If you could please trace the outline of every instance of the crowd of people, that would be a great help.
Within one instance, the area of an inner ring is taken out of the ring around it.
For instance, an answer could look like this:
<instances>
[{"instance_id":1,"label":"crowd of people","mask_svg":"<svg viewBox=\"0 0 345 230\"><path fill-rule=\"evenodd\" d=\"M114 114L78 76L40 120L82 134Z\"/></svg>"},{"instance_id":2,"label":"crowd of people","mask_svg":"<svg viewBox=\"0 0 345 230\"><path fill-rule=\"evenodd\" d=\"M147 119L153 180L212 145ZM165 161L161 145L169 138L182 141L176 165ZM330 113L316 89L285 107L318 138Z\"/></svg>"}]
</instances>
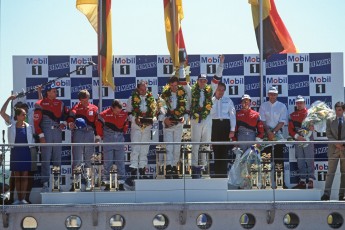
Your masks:
<instances>
[{"instance_id":1,"label":"crowd of people","mask_svg":"<svg viewBox=\"0 0 345 230\"><path fill-rule=\"evenodd\" d=\"M50 165L61 167L61 146L49 146L49 143L62 143L62 131L68 128L72 131L72 143L123 143L123 145L107 145L103 147L104 172L101 177L105 184L109 183L109 172L113 163L117 166L121 190L134 188L134 180L138 178L145 179L148 160L149 144L135 144L131 146L129 176L125 171L124 135L131 123L130 142L150 142L152 138L152 125L157 120L163 123L164 142L181 142L184 123L191 122L191 142L207 142L228 141L229 145L213 145L214 159L214 173L211 178L226 178L228 173L228 155L231 145L237 145L244 152L252 145L244 144L237 144L236 141L256 141L259 146L261 140L277 141L282 134L284 125L288 125L289 135L296 141L305 141L306 139L301 132L302 122L307 115L307 111L304 97L296 96L296 110L289 115L286 105L278 101L278 91L275 86L268 89L268 100L262 103L258 112L251 108L251 95L243 94L241 101L242 108L236 112L234 104L229 96L225 95L226 85L221 81L225 56L221 55L219 64L210 85L206 74L200 74L192 87L187 81L183 62L175 75L170 78L157 101L149 90L146 80L140 80L128 100L126 109L122 108L122 103L116 98L110 107L100 113L97 106L89 103L90 93L86 90L81 90L78 95L79 102L69 109L57 97L57 89L50 84L46 89L43 97L39 86L39 97L30 116L26 103L18 103L14 105L14 115L12 119L6 112L9 102L16 99L15 95L10 96L1 109L1 115L9 126L8 138L9 144L18 143L28 143L27 147L11 147L11 199L14 204L25 204L30 202L29 197L32 186L33 173L38 167L31 162L37 162L36 148L29 145L35 142L46 143L41 148L41 172L42 192L49 192ZM294 188L299 189L313 188L314 172L314 152L313 145L302 145L296 144L295 149L300 181ZM329 200L334 174L339 158L341 163L341 188L345 188L344 163L345 146L341 145L329 145L329 166L325 189L322 200ZM201 178L208 159L206 155L210 148L208 144L200 152L199 145L193 145L191 153L191 175L193 179ZM345 130L339 129L338 123L342 125L344 120L344 104L339 102L334 106L337 117L327 122L327 136L329 140L345 140ZM178 178L178 164L181 160L181 145L166 144L166 178ZM72 168L77 167L83 162L86 168L91 168L91 156L95 151L94 146L85 146L79 145L72 148ZM283 145L278 143L265 149L266 152L272 153L274 167L284 170ZM339 199L344 200L344 189L340 189ZM14 187L17 192L18 200L13 200ZM311 125L308 130L314 130Z\"/></svg>"}]
</instances>

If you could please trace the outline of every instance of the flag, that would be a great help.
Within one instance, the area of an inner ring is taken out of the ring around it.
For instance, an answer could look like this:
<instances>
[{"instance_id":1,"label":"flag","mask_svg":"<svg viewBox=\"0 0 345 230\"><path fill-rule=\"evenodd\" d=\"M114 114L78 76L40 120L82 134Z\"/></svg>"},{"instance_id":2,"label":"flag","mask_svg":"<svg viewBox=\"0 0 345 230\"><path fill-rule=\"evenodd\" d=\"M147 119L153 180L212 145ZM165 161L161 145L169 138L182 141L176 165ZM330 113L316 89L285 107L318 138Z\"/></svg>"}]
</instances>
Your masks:
<instances>
[{"instance_id":1,"label":"flag","mask_svg":"<svg viewBox=\"0 0 345 230\"><path fill-rule=\"evenodd\" d=\"M263 55L264 59L268 58L271 54L286 53L297 53L298 51L295 46L293 42L291 37L278 13L275 5L274 0L262 0L263 8L262 18L263 28ZM249 4L251 4L252 13L253 21L256 37L258 47L260 48L260 11L259 0L248 0Z\"/></svg>"},{"instance_id":2,"label":"flag","mask_svg":"<svg viewBox=\"0 0 345 230\"><path fill-rule=\"evenodd\" d=\"M167 44L170 55L171 58L175 67L179 67L179 49L185 49L185 45L182 31L181 22L184 17L183 9L182 4L182 0L163 0L164 6L164 19L166 34Z\"/></svg>"},{"instance_id":3,"label":"flag","mask_svg":"<svg viewBox=\"0 0 345 230\"><path fill-rule=\"evenodd\" d=\"M115 87L113 78L112 61L112 38L111 15L111 0L77 0L76 5L78 10L79 10L86 16L97 33L98 37L98 69L101 70L102 77L102 82L104 86L111 86L114 91Z\"/></svg>"}]
</instances>

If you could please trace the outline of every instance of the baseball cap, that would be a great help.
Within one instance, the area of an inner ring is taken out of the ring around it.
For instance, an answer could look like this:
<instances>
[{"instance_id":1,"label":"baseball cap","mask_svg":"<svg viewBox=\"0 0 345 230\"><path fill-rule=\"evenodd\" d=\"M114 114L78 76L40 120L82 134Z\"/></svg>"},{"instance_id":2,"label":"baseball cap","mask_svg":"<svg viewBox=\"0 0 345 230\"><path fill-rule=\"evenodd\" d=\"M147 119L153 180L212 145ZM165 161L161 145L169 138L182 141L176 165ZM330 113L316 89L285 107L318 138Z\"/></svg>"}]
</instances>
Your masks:
<instances>
[{"instance_id":1,"label":"baseball cap","mask_svg":"<svg viewBox=\"0 0 345 230\"><path fill-rule=\"evenodd\" d=\"M54 83L46 85L45 89L47 90L45 91L48 91L55 88L56 89L60 87L56 86L56 85L57 84Z\"/></svg>"},{"instance_id":2,"label":"baseball cap","mask_svg":"<svg viewBox=\"0 0 345 230\"><path fill-rule=\"evenodd\" d=\"M271 93L278 94L278 92L277 88L272 86L272 87L269 88L268 93Z\"/></svg>"},{"instance_id":3,"label":"baseball cap","mask_svg":"<svg viewBox=\"0 0 345 230\"><path fill-rule=\"evenodd\" d=\"M198 81L199 79L203 79L207 80L207 78L206 74L200 74L198 77Z\"/></svg>"},{"instance_id":4,"label":"baseball cap","mask_svg":"<svg viewBox=\"0 0 345 230\"><path fill-rule=\"evenodd\" d=\"M241 99L242 100L247 99L251 100L251 98L248 94L244 94Z\"/></svg>"},{"instance_id":5,"label":"baseball cap","mask_svg":"<svg viewBox=\"0 0 345 230\"><path fill-rule=\"evenodd\" d=\"M304 96L298 95L295 100L295 102L303 102L306 100L302 97Z\"/></svg>"}]
</instances>

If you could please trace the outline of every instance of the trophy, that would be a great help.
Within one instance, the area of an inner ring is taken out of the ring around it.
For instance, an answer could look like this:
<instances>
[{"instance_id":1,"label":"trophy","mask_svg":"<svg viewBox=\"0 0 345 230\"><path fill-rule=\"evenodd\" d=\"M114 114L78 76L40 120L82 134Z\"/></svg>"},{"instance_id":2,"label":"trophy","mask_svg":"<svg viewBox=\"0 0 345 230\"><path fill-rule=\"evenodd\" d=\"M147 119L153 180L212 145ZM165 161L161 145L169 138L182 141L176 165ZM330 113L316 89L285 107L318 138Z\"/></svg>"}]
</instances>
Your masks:
<instances>
[{"instance_id":1,"label":"trophy","mask_svg":"<svg viewBox=\"0 0 345 230\"><path fill-rule=\"evenodd\" d=\"M81 181L82 167L80 166L75 166L73 170L73 191L77 190L75 189L81 190Z\"/></svg>"},{"instance_id":2,"label":"trophy","mask_svg":"<svg viewBox=\"0 0 345 230\"><path fill-rule=\"evenodd\" d=\"M262 161L262 184L263 188L268 189L272 188L271 187L271 153L262 153L261 159Z\"/></svg>"},{"instance_id":3,"label":"trophy","mask_svg":"<svg viewBox=\"0 0 345 230\"><path fill-rule=\"evenodd\" d=\"M94 185L93 182L93 176L92 169L90 168L85 168L84 176L85 182L86 180L85 191L92 191Z\"/></svg>"},{"instance_id":4,"label":"trophy","mask_svg":"<svg viewBox=\"0 0 345 230\"><path fill-rule=\"evenodd\" d=\"M166 148L162 145L157 145L156 148L156 179L165 179L165 175L166 161Z\"/></svg>"},{"instance_id":5,"label":"trophy","mask_svg":"<svg viewBox=\"0 0 345 230\"><path fill-rule=\"evenodd\" d=\"M118 181L117 166L114 164L113 164L109 172L110 176L110 191L117 191L118 189Z\"/></svg>"},{"instance_id":6,"label":"trophy","mask_svg":"<svg viewBox=\"0 0 345 230\"><path fill-rule=\"evenodd\" d=\"M276 183L277 189L283 189L283 165L281 164L276 164L275 167L276 173L275 171Z\"/></svg>"},{"instance_id":7,"label":"trophy","mask_svg":"<svg viewBox=\"0 0 345 230\"><path fill-rule=\"evenodd\" d=\"M179 59L180 63L181 63L185 62L187 58L187 54L185 49L184 48L180 48L179 51Z\"/></svg>"},{"instance_id":8,"label":"trophy","mask_svg":"<svg viewBox=\"0 0 345 230\"><path fill-rule=\"evenodd\" d=\"M259 184L258 186L259 178L258 176L259 172L259 165L257 164L251 164L250 168L250 172L251 184L252 189L259 189Z\"/></svg>"},{"instance_id":9,"label":"trophy","mask_svg":"<svg viewBox=\"0 0 345 230\"><path fill-rule=\"evenodd\" d=\"M60 176L61 178L60 167L58 166L53 166L52 173L52 182L53 186L52 187L52 192L59 192L60 190Z\"/></svg>"},{"instance_id":10,"label":"trophy","mask_svg":"<svg viewBox=\"0 0 345 230\"><path fill-rule=\"evenodd\" d=\"M96 190L100 191L101 189L101 181L102 163L102 155L97 153L96 153L92 155L91 159L92 171L91 187L92 187Z\"/></svg>"}]
</instances>

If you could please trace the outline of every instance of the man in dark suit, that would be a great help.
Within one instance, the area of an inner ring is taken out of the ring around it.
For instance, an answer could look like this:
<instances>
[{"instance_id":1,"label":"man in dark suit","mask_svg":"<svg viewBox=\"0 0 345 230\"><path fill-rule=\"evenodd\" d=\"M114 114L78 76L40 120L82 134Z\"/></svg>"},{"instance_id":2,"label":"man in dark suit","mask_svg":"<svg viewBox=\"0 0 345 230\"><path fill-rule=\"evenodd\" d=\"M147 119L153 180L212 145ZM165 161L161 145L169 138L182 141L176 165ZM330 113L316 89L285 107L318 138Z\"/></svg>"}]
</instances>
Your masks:
<instances>
[{"instance_id":1,"label":"man in dark suit","mask_svg":"<svg viewBox=\"0 0 345 230\"><path fill-rule=\"evenodd\" d=\"M324 193L321 199L325 201L330 199L332 185L337 167L340 158L340 165L341 179L339 193L339 200L344 200L345 184L345 148L343 144L339 143L340 144L328 144L328 170L326 180ZM345 106L343 102L337 102L334 107L335 107L335 116L327 120L326 127L326 134L329 141L345 140L345 115L344 117Z\"/></svg>"}]
</instances>

